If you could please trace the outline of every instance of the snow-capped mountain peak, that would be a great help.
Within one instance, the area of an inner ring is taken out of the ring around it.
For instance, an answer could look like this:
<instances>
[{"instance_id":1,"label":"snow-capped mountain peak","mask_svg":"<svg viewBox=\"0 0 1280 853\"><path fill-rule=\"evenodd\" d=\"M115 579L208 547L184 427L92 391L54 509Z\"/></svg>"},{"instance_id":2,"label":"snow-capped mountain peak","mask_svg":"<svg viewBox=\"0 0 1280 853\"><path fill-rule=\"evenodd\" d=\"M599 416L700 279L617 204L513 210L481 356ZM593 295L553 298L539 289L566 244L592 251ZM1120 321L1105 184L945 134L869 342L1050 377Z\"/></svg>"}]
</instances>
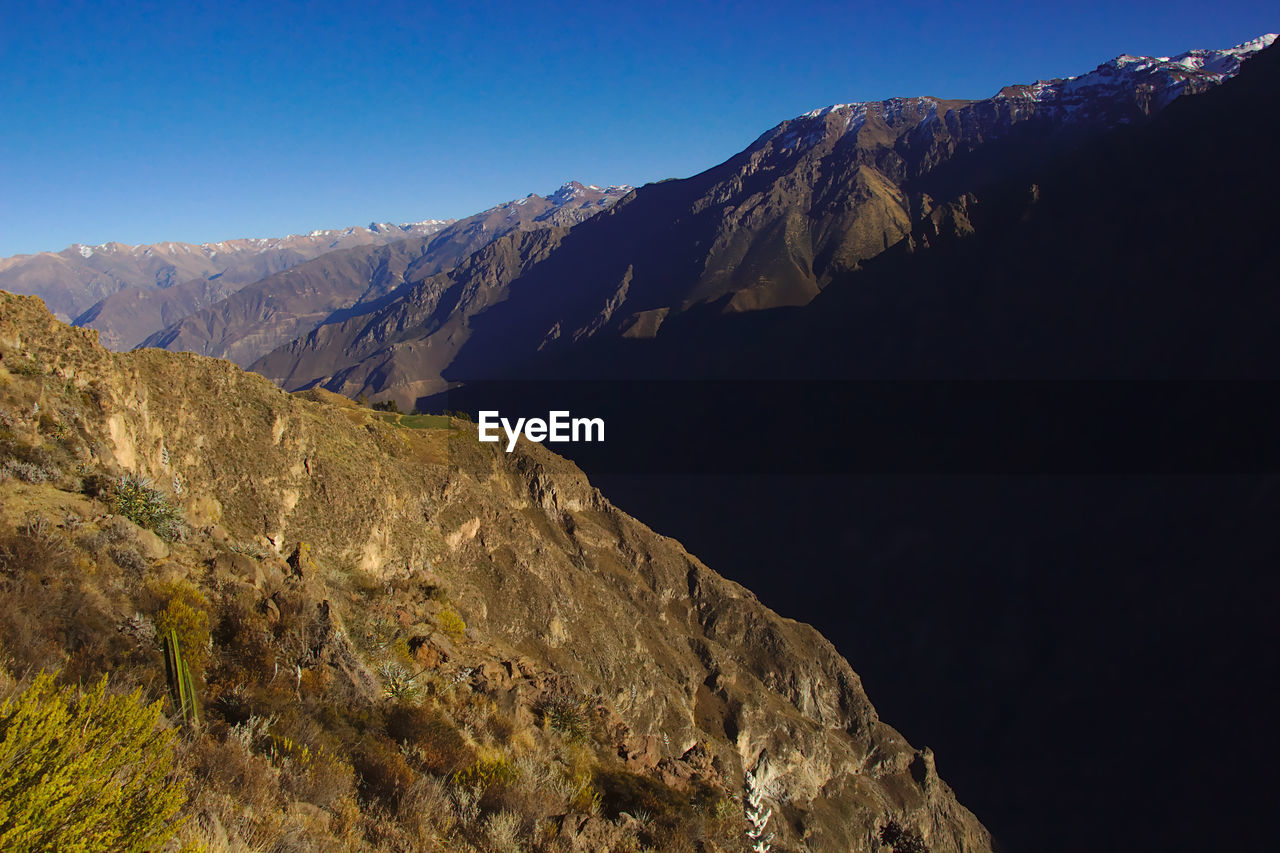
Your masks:
<instances>
[{"instance_id":1,"label":"snow-capped mountain peak","mask_svg":"<svg viewBox=\"0 0 1280 853\"><path fill-rule=\"evenodd\" d=\"M575 180L570 180L561 185L557 190L546 197L548 201L557 206L563 205L576 201L594 202L606 199L615 200L629 192L634 188L629 185L611 185L605 188L595 185L585 185Z\"/></svg>"},{"instance_id":2,"label":"snow-capped mountain peak","mask_svg":"<svg viewBox=\"0 0 1280 853\"><path fill-rule=\"evenodd\" d=\"M1093 71L1073 77L1038 81L1030 86L1010 86L997 93L996 98L1029 97L1039 103L1061 102L1064 108L1081 107L1080 92L1096 100L1131 93L1150 93L1153 110L1161 108L1182 94L1204 90L1236 74L1245 60L1258 51L1270 46L1276 39L1276 34L1266 34L1243 44L1220 50L1193 49L1174 57L1149 57L1124 54L1100 65Z\"/></svg>"},{"instance_id":3,"label":"snow-capped mountain peak","mask_svg":"<svg viewBox=\"0 0 1280 853\"><path fill-rule=\"evenodd\" d=\"M1237 74L1246 59L1276 42L1276 34L1266 34L1242 44L1219 50L1192 49L1174 57L1118 56L1081 75L1006 86L992 97L978 101L944 101L931 97L898 97L881 101L840 103L809 111L764 133L749 150L760 151L767 149L790 157L858 131L872 119L894 128L905 123L923 125L940 120L960 136L976 133L985 138L999 136L1011 125L1032 119L1097 127L1119 126L1153 114L1181 95L1202 92Z\"/></svg>"}]
</instances>

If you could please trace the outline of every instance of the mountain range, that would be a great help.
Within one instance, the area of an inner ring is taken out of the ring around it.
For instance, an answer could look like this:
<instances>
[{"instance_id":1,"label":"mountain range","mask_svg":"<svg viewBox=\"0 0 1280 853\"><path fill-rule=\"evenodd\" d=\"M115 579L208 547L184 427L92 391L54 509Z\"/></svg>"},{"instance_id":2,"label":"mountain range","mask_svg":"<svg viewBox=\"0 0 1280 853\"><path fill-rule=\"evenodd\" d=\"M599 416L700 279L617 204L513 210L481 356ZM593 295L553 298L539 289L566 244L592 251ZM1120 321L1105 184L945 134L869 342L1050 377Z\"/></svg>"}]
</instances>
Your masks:
<instances>
[{"instance_id":1,"label":"mountain range","mask_svg":"<svg viewBox=\"0 0 1280 853\"><path fill-rule=\"evenodd\" d=\"M694 176L632 188L568 185L460 219L231 244L84 247L0 261L0 287L38 292L61 317L98 329L102 342L137 353L107 354L22 301L6 301L5 366L17 378L56 361L41 388L83 380L96 409L59 397L67 423L83 422L95 463L171 475L159 449L179 440L219 448L204 467L184 458L188 509L228 529L202 532L197 548L213 553L229 529L277 566L295 538L321 542L332 565L375 567L394 593L390 565L419 565L406 541L430 542L478 644L463 654L437 641L439 606L411 591L391 619L485 673L484 694L523 665L502 646L504 636L529 657L540 690L558 668L605 694L632 651L613 643L615 624L658 625L656 688L598 706L627 725L611 749L638 773L701 774L699 743L723 788L764 748L796 785L779 805L781 849L921 849L877 840L872 811L920 834L930 850L984 850L992 843L965 803L994 830L996 849L1250 849L1266 842L1253 815L1266 807L1256 776L1235 754L1271 762L1269 719L1243 685L1274 676L1268 518L1280 509L1258 420L1237 416L1233 394L1270 395L1270 386L1220 382L1276 379L1277 251L1268 236L1280 60L1269 34L1233 48L1162 57L1120 56L1076 77L1012 85L981 101L915 97L827 106L779 123L728 160ZM609 501L566 462L539 449L487 455L464 420L449 420L450 439L429 433L430 416L370 412L352 397L429 411L542 406L565 388L609 413L612 442L568 451ZM682 539L776 608L811 620L888 700L900 729L928 733L957 796L936 777L932 752L912 749L878 720L843 659L616 508ZM1162 466L1062 453L1061 440L1079 425L1100 443L1117 433L1176 461ZM1180 398L1156 422L1110 418L1104 397L1144 400L1154 386ZM949 406L878 408L884 379L896 389L942 390ZM154 352L151 347L228 359L269 379L293 397L224 364ZM868 409L891 424L885 431L833 435ZM212 402L189 418L168 395L171 386ZM1030 386L1035 407L975 405ZM24 437L44 429L34 412L10 417ZM75 365L31 342L43 335L76 355ZM675 730L678 755L641 734ZM972 437L987 438L983 459L959 458ZM267 477L244 465L244 454L272 460ZM329 606L328 590L306 589L308 607ZM372 683L348 660L341 683ZM496 605L512 581L525 605ZM344 522L330 526L318 506L337 507ZM1030 465L991 469L1004 456Z\"/></svg>"},{"instance_id":2,"label":"mountain range","mask_svg":"<svg viewBox=\"0 0 1280 853\"><path fill-rule=\"evenodd\" d=\"M567 227L606 209L631 191L631 186L595 187L572 181L546 197L532 194L449 224L427 235L384 245L359 247L330 253L240 289L235 295L187 316L151 334L140 344L227 358L245 366L280 345L319 326L349 316L366 314L398 298L407 281L451 268L490 242L512 233Z\"/></svg>"},{"instance_id":3,"label":"mountain range","mask_svg":"<svg viewBox=\"0 0 1280 853\"><path fill-rule=\"evenodd\" d=\"M125 348L140 340L127 318L130 313L140 311L158 318L193 306L208 304L270 274L334 250L372 244L382 244L411 236L433 233L449 223L445 220L429 220L401 225L383 223L276 238L239 239L201 244L171 242L133 246L110 242L94 246L75 244L61 251L0 258L0 287L13 292L39 294L59 317L101 329L108 343ZM127 323L118 333L110 321Z\"/></svg>"},{"instance_id":4,"label":"mountain range","mask_svg":"<svg viewBox=\"0 0 1280 853\"><path fill-rule=\"evenodd\" d=\"M56 314L99 330L110 347L155 346L233 359L293 389L318 385L346 394L395 399L404 406L448 386L442 376L492 376L539 353L570 348L587 339L653 339L667 320L700 305L729 313L807 304L831 283L943 216L965 230L974 193L1043 164L1111 129L1144 123L1179 97L1208 91L1237 73L1243 60L1273 43L1270 34L1230 49L1189 51L1176 57L1118 57L1080 76L1007 86L988 100L968 101L920 97L835 105L782 122L727 162L691 178L646 186L619 206L632 187L586 187L573 181L547 197L531 195L453 223L434 220L403 226L377 225L275 240L232 241L220 244L86 247L0 260L0 287L43 296ZM467 258L492 242L492 257ZM572 227L590 218L592 225L569 236Z\"/></svg>"},{"instance_id":5,"label":"mountain range","mask_svg":"<svg viewBox=\"0 0 1280 853\"><path fill-rule=\"evenodd\" d=\"M1241 66L1239 61L1273 42L1271 35L1227 51L1196 51L1171 59L1120 57L1081 77L1006 88L988 100L971 102L918 98L831 106L779 124L733 158L694 177L650 185L575 228L509 235L446 272L410 274L396 298L372 311L321 326L253 363L253 368L289 389L318 386L352 396L396 399L403 407L458 380L508 377L560 352L565 363L613 364L572 355L582 346L652 339L681 314L728 314L807 305L836 280L844 280L885 251L943 220L963 233L973 229L974 208L986 191L1033 167L1041 168L1111 130L1145 124L1179 96L1212 90Z\"/></svg>"}]
</instances>

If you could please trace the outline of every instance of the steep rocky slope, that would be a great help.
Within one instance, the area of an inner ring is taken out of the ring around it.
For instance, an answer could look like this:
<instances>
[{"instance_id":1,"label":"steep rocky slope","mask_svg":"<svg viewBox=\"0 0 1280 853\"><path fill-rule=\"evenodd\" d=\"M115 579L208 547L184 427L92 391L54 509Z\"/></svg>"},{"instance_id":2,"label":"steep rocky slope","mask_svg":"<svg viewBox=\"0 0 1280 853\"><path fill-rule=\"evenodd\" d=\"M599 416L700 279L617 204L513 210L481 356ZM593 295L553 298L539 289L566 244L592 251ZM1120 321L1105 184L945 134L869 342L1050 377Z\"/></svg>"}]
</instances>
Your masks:
<instances>
[{"instance_id":1,"label":"steep rocky slope","mask_svg":"<svg viewBox=\"0 0 1280 853\"><path fill-rule=\"evenodd\" d=\"M609 422L638 428L624 455L582 461L614 501L724 566L778 609L804 614L843 650L876 647L858 666L884 712L911 732L924 731L948 762L949 779L1011 850L1141 849L1249 849L1270 843L1250 817L1272 761L1169 750L1207 711L1184 697L1202 697L1217 719L1230 719L1239 739L1274 755L1273 710L1255 691L1257 673L1276 669L1274 516L1279 513L1273 456L1280 248L1269 236L1270 204L1280 191L1280 174L1273 167L1280 116L1264 108L1280 89L1280 53L1272 46L1211 92L1177 100L1153 119L1016 174L965 201L936 207L899 246L834 281L807 307L727 315L707 307L667 321L659 338L584 345L532 374L606 379L587 390L619 404ZM692 377L738 382L634 383L619 379ZM830 568L833 553L868 568L854 575ZM774 574L800 548L802 573ZM447 405L475 411L461 391ZM675 441L648 442L651 425ZM1122 451L1108 441L1120 434L1134 437ZM521 408L491 397L483 408ZM881 600L910 600L910 607L884 608ZM885 378L962 381L882 383ZM1125 741L1122 759L1108 744Z\"/></svg>"},{"instance_id":2,"label":"steep rocky slope","mask_svg":"<svg viewBox=\"0 0 1280 853\"><path fill-rule=\"evenodd\" d=\"M422 745L418 731L395 722L439 712L436 729L471 712L456 749L518 792L518 768L573 758L594 783L583 809L557 814L524 801L523 834L540 850L630 849L625 838L660 838L663 849L736 849L742 825L728 797L741 789L744 769L767 754L762 772L779 850L874 850L885 826L920 835L933 851L987 851L989 836L938 777L930 751L915 749L878 717L853 670L815 630L775 614L681 548L613 507L572 465L534 445L508 456L478 442L469 424L418 423L382 416L320 392L294 397L226 362L153 350L114 354L97 346L94 333L61 325L34 299L0 296L0 393L3 397L5 550L0 590L6 609L38 606L44 622L11 622L5 652L27 665L68 668L82 678L111 668L115 677L164 684L154 640L147 640L142 590L180 590L214 614L208 663L199 690L211 726L190 747L199 756L229 750L273 778L294 778L322 756L352 754L358 807L373 813L429 783L455 797L469 776L411 749L400 782L388 783L384 737ZM378 847L389 834L305 788L284 788L246 812L247 782L217 786L216 760L190 779L196 824L215 847L273 817L309 849L322 849L364 825L366 844ZM168 543L107 513L102 483L126 473L148 477L179 505L188 530ZM471 822L414 829L458 850L493 827L483 795ZM16 553L81 554L52 584L24 582L40 561L21 567L8 558ZM267 719L268 741L244 734L253 719ZM430 687L414 702L403 687L416 677ZM421 672L397 676L398 654ZM640 801L670 810L637 815ZM114 555L95 567L96 547Z\"/></svg>"},{"instance_id":3,"label":"steep rocky slope","mask_svg":"<svg viewBox=\"0 0 1280 853\"><path fill-rule=\"evenodd\" d=\"M535 244L513 237L495 244L466 268L435 276L410 277L402 294L379 310L322 328L264 357L253 368L292 389L317 385L349 395L394 397L402 406L443 385L442 377L461 380L510 375L537 353L572 352L585 341L652 339L681 314L702 307L722 314L808 304L829 284L896 244L947 204L964 206L968 193L983 190L1032 163L1043 162L1118 126L1141 124L1181 95L1208 91L1236 72L1242 60L1272 43L1269 36L1227 51L1195 51L1173 59L1120 57L1081 77L1008 87L992 98L969 103L924 97L831 106L782 123L725 163L689 179L652 184L568 234L549 233Z\"/></svg>"},{"instance_id":4,"label":"steep rocky slope","mask_svg":"<svg viewBox=\"0 0 1280 853\"><path fill-rule=\"evenodd\" d=\"M838 276L809 305L800 310L727 315L704 308L667 321L663 336L650 342L593 340L540 369L554 376L610 377L633 376L731 378L885 379L890 378L1270 378L1277 375L1270 326L1279 299L1274 271L1280 254L1266 235L1266 203L1280 188L1271 160L1280 123L1272 111L1256 109L1280 88L1280 53L1273 47L1257 54L1232 78L1208 92L1175 101L1149 122L1097 138L1045 161L1021 165L1009 177L946 204L926 205L907 238L858 269Z\"/></svg>"},{"instance_id":5,"label":"steep rocky slope","mask_svg":"<svg viewBox=\"0 0 1280 853\"><path fill-rule=\"evenodd\" d=\"M497 238L516 232L571 226L604 210L633 190L630 186L595 187L572 181L546 197L535 194L497 206L455 222L433 234L381 247L361 247L330 255L259 281L218 303L179 320L151 335L139 345L227 358L245 366L284 343L301 336L323 324L372 312L394 297L393 292L408 282L444 271Z\"/></svg>"},{"instance_id":6,"label":"steep rocky slope","mask_svg":"<svg viewBox=\"0 0 1280 853\"><path fill-rule=\"evenodd\" d=\"M385 223L276 238L236 239L214 243L194 244L171 242L133 246L112 242L94 246L75 244L59 252L43 252L0 259L0 289L41 296L58 317L101 330L108 347L126 348L181 315L176 312L206 305L235 291L239 287L331 251L363 245L373 245L436 232L449 223L443 219L396 225Z\"/></svg>"}]
</instances>

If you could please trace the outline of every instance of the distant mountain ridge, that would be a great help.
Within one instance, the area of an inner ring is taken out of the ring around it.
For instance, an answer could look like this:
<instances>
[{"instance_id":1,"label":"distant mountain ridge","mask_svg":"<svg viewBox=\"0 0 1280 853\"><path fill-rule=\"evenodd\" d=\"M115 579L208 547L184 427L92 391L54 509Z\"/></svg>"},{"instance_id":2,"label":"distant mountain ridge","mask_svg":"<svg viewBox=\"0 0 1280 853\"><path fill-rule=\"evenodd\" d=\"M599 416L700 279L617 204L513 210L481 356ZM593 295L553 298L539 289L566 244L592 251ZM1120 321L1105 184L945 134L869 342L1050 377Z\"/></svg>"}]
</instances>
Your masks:
<instances>
[{"instance_id":1,"label":"distant mountain ridge","mask_svg":"<svg viewBox=\"0 0 1280 853\"><path fill-rule=\"evenodd\" d=\"M633 191L629 185L601 187L570 181L546 197L535 194L501 204L453 223L429 235L402 240L383 246L361 246L327 255L256 282L221 301L185 317L146 338L140 345L231 359L245 366L278 346L340 317L373 311L409 280L447 270L494 240L514 232L568 227L596 215Z\"/></svg>"},{"instance_id":2,"label":"distant mountain ridge","mask_svg":"<svg viewBox=\"0 0 1280 853\"><path fill-rule=\"evenodd\" d=\"M507 377L538 353L570 352L586 340L647 339L660 335L664 324L699 305L730 313L809 304L828 284L908 237L920 223L945 212L961 230L971 227L964 212L974 193L1120 126L1141 124L1181 95L1207 92L1238 71L1241 61L1270 45L1276 37L1269 35L1227 50L1189 52L1173 59L1122 56L1078 77L1010 87L983 101L908 98L826 107L778 124L729 161L690 178L649 185L572 231L552 230L533 241L518 235L503 238L449 273L406 275L405 287L378 310L325 325L254 363L254 368L290 389L317 386L352 396L393 397L404 405L447 387L449 380Z\"/></svg>"},{"instance_id":3,"label":"distant mountain ridge","mask_svg":"<svg viewBox=\"0 0 1280 853\"><path fill-rule=\"evenodd\" d=\"M40 296L57 316L68 321L85 316L83 324L103 330L108 344L129 345L137 340L114 342L102 322L119 311L115 306L98 304L119 292L133 288L138 290L127 301L136 311L142 291L169 290L186 285L189 292L172 300L174 306L210 294L233 292L237 284L246 284L329 251L435 233L453 220L430 220L405 224L377 223L340 229L316 230L307 234L273 238L248 238L196 244L169 241L135 246L112 241L96 245L74 244L58 252L43 252L0 259L0 289Z\"/></svg>"},{"instance_id":4,"label":"distant mountain ridge","mask_svg":"<svg viewBox=\"0 0 1280 853\"><path fill-rule=\"evenodd\" d=\"M1068 122L1109 122L1122 124L1132 120L1134 109L1146 116L1183 95L1204 92L1236 74L1245 60L1273 44L1278 35L1267 34L1237 46L1218 50L1194 49L1174 57L1117 56L1085 74L1006 86L992 98L971 102L973 115L1003 117L1009 125L1028 117L1028 110L1048 113ZM887 115L912 108L932 111L935 120L943 115L938 111L947 103L931 96L833 105L804 114L793 121L822 119L834 112L846 117L845 133L865 125L867 111L878 109ZM955 118L962 126L968 117L962 107Z\"/></svg>"}]
</instances>

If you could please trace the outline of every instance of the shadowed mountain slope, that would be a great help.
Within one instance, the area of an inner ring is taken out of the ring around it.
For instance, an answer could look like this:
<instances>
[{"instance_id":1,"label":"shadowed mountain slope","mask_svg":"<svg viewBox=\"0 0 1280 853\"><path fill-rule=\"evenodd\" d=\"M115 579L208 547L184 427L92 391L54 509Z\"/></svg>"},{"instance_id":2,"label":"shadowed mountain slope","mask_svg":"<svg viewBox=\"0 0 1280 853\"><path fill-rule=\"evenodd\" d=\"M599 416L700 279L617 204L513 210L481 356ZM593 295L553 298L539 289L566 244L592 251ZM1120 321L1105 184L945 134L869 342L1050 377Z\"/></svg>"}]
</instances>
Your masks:
<instances>
[{"instance_id":1,"label":"shadowed mountain slope","mask_svg":"<svg viewBox=\"0 0 1280 853\"><path fill-rule=\"evenodd\" d=\"M1254 849L1268 846L1269 829L1252 817L1265 806L1277 746L1273 703L1256 685L1278 673L1274 519L1280 512L1274 449L1280 254L1269 234L1269 209L1280 183L1272 164L1280 120L1268 105L1280 89L1280 53L1272 47L1214 91L1179 99L1144 126L1123 130L1014 173L965 198L933 207L902 244L839 277L806 307L728 315L708 305L669 319L655 340L583 341L572 351L525 365L523 376L602 378L589 389L618 388L614 453L580 461L617 503L746 573L737 577L777 608L805 612L842 650L870 649L860 672L908 732L923 731L950 762L949 780L1009 850ZM1185 737L1225 724L1242 752L1182 748ZM448 408L530 411L505 398L468 397L466 387L449 395ZM731 381L626 383L620 378L692 376ZM1094 451L1119 434L1131 437L1127 452L1108 457ZM953 439L967 430L988 453L970 458ZM884 468L897 436L921 436ZM545 398L562 383L522 383ZM911 407L939 391L950 405ZM1026 406L1025 388L1044 405Z\"/></svg>"},{"instance_id":2,"label":"shadowed mountain slope","mask_svg":"<svg viewBox=\"0 0 1280 853\"><path fill-rule=\"evenodd\" d=\"M829 107L781 124L729 161L695 177L646 186L602 216L565 233L551 232L535 244L509 237L452 272L409 281L402 293L378 311L321 328L258 361L253 368L291 389L319 385L345 394L393 397L404 405L452 380L498 377L526 370L529 359L565 352L570 360L583 344L652 339L683 314L727 314L808 304L833 281L848 275L938 216L937 208L963 210L965 196L936 202L959 190L979 193L1033 163L1043 163L1121 125L1139 124L1181 95L1211 90L1269 41L1269 37L1229 51L1196 52L1171 59L1121 57L1082 77L1007 88L991 99L969 103L918 97Z\"/></svg>"},{"instance_id":3,"label":"shadowed mountain slope","mask_svg":"<svg viewBox=\"0 0 1280 853\"><path fill-rule=\"evenodd\" d=\"M1280 374L1270 323L1280 306L1275 274L1280 253L1264 231L1266 201L1280 189L1271 161L1280 124L1272 111L1257 108L1280 89L1280 53L1271 48L1247 63L1239 76L1208 93L1178 100L1148 124L1115 132L945 204L927 206L908 238L855 271L842 274L805 309L732 316L707 308L670 320L656 341L596 341L571 354L527 367L530 374L593 376L852 379L923 378L1273 378Z\"/></svg>"}]
</instances>

